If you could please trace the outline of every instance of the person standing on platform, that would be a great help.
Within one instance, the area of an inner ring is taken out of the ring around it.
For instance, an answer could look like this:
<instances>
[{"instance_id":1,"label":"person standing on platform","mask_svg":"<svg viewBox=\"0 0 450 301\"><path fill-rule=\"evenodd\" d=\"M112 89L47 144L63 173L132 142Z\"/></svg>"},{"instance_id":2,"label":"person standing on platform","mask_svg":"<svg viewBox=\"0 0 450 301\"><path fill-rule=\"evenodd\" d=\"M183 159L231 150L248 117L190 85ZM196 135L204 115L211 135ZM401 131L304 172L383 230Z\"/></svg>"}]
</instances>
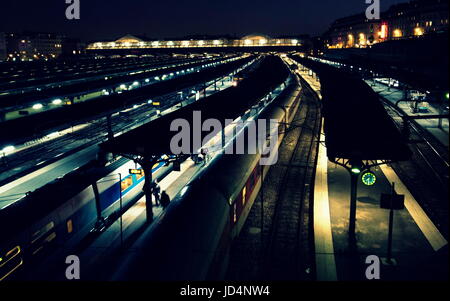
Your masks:
<instances>
[{"instance_id":1,"label":"person standing on platform","mask_svg":"<svg viewBox=\"0 0 450 301\"><path fill-rule=\"evenodd\" d=\"M154 196L155 200L155 205L158 206L160 201L160 187L157 180L155 179L153 186L153 190L152 192Z\"/></svg>"},{"instance_id":2,"label":"person standing on platform","mask_svg":"<svg viewBox=\"0 0 450 301\"><path fill-rule=\"evenodd\" d=\"M164 191L162 191L161 196L161 201L160 199L161 204L164 209L170 204L170 198L166 192Z\"/></svg>"},{"instance_id":3,"label":"person standing on platform","mask_svg":"<svg viewBox=\"0 0 450 301\"><path fill-rule=\"evenodd\" d=\"M201 151L200 150L203 160L203 164L204 164L208 163L206 162L209 161L208 149L206 148L202 148Z\"/></svg>"}]
</instances>

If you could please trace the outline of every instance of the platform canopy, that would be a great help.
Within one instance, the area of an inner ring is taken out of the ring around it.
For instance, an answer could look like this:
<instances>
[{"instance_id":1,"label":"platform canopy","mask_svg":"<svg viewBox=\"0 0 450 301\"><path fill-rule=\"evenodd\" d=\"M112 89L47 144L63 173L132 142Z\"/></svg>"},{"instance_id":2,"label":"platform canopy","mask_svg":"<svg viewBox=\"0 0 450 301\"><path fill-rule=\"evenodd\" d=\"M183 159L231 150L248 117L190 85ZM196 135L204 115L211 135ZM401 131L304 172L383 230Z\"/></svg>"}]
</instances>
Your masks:
<instances>
[{"instance_id":1,"label":"platform canopy","mask_svg":"<svg viewBox=\"0 0 450 301\"><path fill-rule=\"evenodd\" d=\"M241 116L259 101L263 97L287 79L288 75L288 70L278 57L271 56L264 58L259 67L245 78L235 87L231 87L208 97L199 100L185 107L161 117L140 127L121 135L99 145L103 151L123 155L146 157L168 155L172 154L170 146L170 142L177 132L170 130L172 122L177 119L184 119L191 127L191 134L190 145L193 146L193 140L192 129L195 125L193 111L200 112L202 121L213 118L219 120L223 124L226 119L235 119ZM200 131L202 140L209 132Z\"/></svg>"},{"instance_id":2,"label":"platform canopy","mask_svg":"<svg viewBox=\"0 0 450 301\"><path fill-rule=\"evenodd\" d=\"M410 151L404 138L388 114L377 94L363 81L358 77L331 66L296 57L302 63L316 72L320 78L321 92L323 99L323 107L324 125L327 153L330 160L339 159L378 160L396 161L409 159L411 155Z\"/></svg>"}]
</instances>

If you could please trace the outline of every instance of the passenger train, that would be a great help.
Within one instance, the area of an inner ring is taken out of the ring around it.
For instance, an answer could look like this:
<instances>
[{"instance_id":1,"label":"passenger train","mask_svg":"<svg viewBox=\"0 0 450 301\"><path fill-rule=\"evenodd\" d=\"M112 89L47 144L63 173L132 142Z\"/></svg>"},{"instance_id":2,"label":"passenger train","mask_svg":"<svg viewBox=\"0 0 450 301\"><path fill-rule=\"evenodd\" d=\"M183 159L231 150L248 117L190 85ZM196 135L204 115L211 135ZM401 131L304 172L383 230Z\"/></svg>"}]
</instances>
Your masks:
<instances>
[{"instance_id":1,"label":"passenger train","mask_svg":"<svg viewBox=\"0 0 450 301\"><path fill-rule=\"evenodd\" d=\"M55 261L58 255L66 256L75 248L89 235L102 230L117 217L120 207L126 209L136 202L143 194L144 175L134 174L129 174L129 169L136 169L135 163L125 158L121 158L105 167L97 167L94 161L67 175L29 194L20 200L0 211L0 281L6 279L31 279L45 277L36 275L37 270L47 270L36 268L45 263L48 257ZM155 178L160 179L171 171L171 167L164 166L164 162L154 165L152 171ZM59 261L64 262L64 258Z\"/></svg>"},{"instance_id":2,"label":"passenger train","mask_svg":"<svg viewBox=\"0 0 450 301\"><path fill-rule=\"evenodd\" d=\"M244 224L261 187L262 182L270 167L258 164L261 156L257 154L235 155L223 155L210 162L210 166L188 183L172 201L158 221L153 223L130 248L130 252L117 255L117 268L108 280L155 280L159 281L212 280L223 279L228 265L231 243L238 235ZM262 112L258 118L267 120L274 119L278 120L278 132L277 150L300 104L300 94L301 88L297 81L291 81L287 88L270 104Z\"/></svg>"}]
</instances>

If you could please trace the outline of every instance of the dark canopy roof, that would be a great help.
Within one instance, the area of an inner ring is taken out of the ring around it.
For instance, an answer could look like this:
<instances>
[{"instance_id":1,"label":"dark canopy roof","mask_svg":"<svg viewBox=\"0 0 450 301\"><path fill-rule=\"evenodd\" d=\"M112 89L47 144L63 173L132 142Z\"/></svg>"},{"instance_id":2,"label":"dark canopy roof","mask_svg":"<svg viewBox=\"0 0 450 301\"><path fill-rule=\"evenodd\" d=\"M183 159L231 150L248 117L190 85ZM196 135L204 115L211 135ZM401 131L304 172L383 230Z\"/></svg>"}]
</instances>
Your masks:
<instances>
[{"instance_id":1,"label":"dark canopy roof","mask_svg":"<svg viewBox=\"0 0 450 301\"><path fill-rule=\"evenodd\" d=\"M200 111L202 121L211 118L217 119L223 124L226 119L235 119L243 114L250 108L261 98L285 80L289 74L287 69L279 57L272 56L265 57L259 67L249 74L245 75L243 80L239 83L237 87L232 87L200 100L192 104L162 117L104 143L100 145L103 151L120 154L128 154L138 156L159 156L165 154L171 154L170 145L170 141L176 133L170 131L170 126L173 120L180 118L187 120L192 127L193 123L193 111ZM208 134L202 131L202 139Z\"/></svg>"},{"instance_id":2,"label":"dark canopy roof","mask_svg":"<svg viewBox=\"0 0 450 301\"><path fill-rule=\"evenodd\" d=\"M4 122L0 128L0 144L4 144L17 143L30 137L30 135L44 135L65 128L69 125L97 119L122 110L136 104L144 102L153 97L159 96L206 82L217 77L226 75L252 59L248 57L217 66L213 69L207 69L201 72L198 72L168 80L162 81L151 85L128 91L125 93L99 97L89 101L76 103L70 106L64 106L56 109L43 112Z\"/></svg>"},{"instance_id":3,"label":"dark canopy roof","mask_svg":"<svg viewBox=\"0 0 450 301\"><path fill-rule=\"evenodd\" d=\"M301 62L316 71L320 77L321 89L323 100L323 110L325 134L328 157L332 160L336 158L368 160L407 160L411 154L402 136L383 106L377 94L361 79L331 66L295 57Z\"/></svg>"}]
</instances>

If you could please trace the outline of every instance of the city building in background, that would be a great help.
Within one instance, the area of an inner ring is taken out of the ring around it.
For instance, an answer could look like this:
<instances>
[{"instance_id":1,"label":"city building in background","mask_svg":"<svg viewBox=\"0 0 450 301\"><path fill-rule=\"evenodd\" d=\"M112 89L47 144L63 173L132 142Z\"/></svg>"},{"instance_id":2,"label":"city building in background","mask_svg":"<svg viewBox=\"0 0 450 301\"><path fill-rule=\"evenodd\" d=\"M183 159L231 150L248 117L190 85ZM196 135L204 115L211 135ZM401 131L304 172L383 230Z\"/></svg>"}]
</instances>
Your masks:
<instances>
[{"instance_id":1,"label":"city building in background","mask_svg":"<svg viewBox=\"0 0 450 301\"><path fill-rule=\"evenodd\" d=\"M7 57L7 61L27 61L43 59L46 60L58 57L62 52L62 43L64 36L59 34L47 33L33 33L28 32L24 33L7 33L5 39L6 39Z\"/></svg>"},{"instance_id":2,"label":"city building in background","mask_svg":"<svg viewBox=\"0 0 450 301\"><path fill-rule=\"evenodd\" d=\"M449 11L448 0L415 0L407 3L403 3L391 6L388 10L382 13L380 20L368 20L364 14L360 14L342 18L335 21L324 35L327 48L362 48L369 47L374 44L390 40L417 38L427 35L448 32L449 20Z\"/></svg>"},{"instance_id":3,"label":"city building in background","mask_svg":"<svg viewBox=\"0 0 450 301\"><path fill-rule=\"evenodd\" d=\"M186 39L160 40L149 40L145 38L132 35L127 35L117 40L113 41L95 42L88 45L86 50L98 50L102 49L106 50L123 49L160 49L183 48L212 48L235 47L298 47L304 45L304 37L286 37L272 38L265 35L256 34L254 35L247 35L240 39L232 38L212 38L206 37L203 39L196 38Z\"/></svg>"}]
</instances>

